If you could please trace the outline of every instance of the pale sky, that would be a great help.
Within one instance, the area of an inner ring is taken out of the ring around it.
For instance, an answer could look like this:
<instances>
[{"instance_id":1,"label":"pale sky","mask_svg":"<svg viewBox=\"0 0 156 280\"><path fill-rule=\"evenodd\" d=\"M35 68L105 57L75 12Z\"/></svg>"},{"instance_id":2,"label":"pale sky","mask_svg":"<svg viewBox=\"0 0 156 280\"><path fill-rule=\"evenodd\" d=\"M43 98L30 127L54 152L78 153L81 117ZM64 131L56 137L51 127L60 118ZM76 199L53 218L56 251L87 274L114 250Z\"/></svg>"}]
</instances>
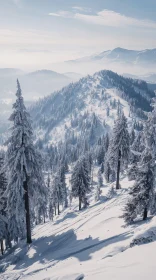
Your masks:
<instances>
[{"instance_id":1,"label":"pale sky","mask_svg":"<svg viewBox=\"0 0 156 280\"><path fill-rule=\"evenodd\" d=\"M60 62L88 55L117 47L121 47L131 49L137 49L156 48L156 0L77 0L0 0L0 67L38 68L42 68L46 65L50 63Z\"/></svg>"}]
</instances>

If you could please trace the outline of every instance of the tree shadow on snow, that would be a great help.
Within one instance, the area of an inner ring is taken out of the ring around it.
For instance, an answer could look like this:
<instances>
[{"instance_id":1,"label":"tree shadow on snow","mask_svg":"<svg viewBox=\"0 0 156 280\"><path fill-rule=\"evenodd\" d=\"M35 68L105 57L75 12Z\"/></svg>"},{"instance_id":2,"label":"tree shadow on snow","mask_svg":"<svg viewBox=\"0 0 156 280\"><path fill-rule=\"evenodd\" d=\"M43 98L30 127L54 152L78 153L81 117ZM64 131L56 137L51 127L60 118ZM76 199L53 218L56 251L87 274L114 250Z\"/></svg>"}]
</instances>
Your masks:
<instances>
[{"instance_id":1,"label":"tree shadow on snow","mask_svg":"<svg viewBox=\"0 0 156 280\"><path fill-rule=\"evenodd\" d=\"M54 222L54 226L55 225L59 224L68 219L72 219L78 216L74 213L72 211L71 213L67 213L64 217L60 219L59 218Z\"/></svg>"},{"instance_id":2,"label":"tree shadow on snow","mask_svg":"<svg viewBox=\"0 0 156 280\"><path fill-rule=\"evenodd\" d=\"M152 215L151 217L149 217L145 220L144 221L141 217L136 219L132 224L128 225L126 225L126 224L121 227L125 228L129 228L134 229L138 228L143 225L148 225L151 221L153 217ZM119 217L122 218L122 216Z\"/></svg>"},{"instance_id":3,"label":"tree shadow on snow","mask_svg":"<svg viewBox=\"0 0 156 280\"><path fill-rule=\"evenodd\" d=\"M119 234L103 240L99 240L98 238L93 239L90 235L88 238L78 240L76 235L73 230L68 230L70 231L65 232L60 235L44 237L34 240L29 250L27 252L25 248L16 257L16 259L11 263L15 265L14 269L17 270L26 268L38 262L42 264L50 263L50 267L63 260L74 257L81 261L81 262L89 260L92 258L92 254L98 251L112 243L117 243L124 240L128 239L130 232Z\"/></svg>"}]
</instances>

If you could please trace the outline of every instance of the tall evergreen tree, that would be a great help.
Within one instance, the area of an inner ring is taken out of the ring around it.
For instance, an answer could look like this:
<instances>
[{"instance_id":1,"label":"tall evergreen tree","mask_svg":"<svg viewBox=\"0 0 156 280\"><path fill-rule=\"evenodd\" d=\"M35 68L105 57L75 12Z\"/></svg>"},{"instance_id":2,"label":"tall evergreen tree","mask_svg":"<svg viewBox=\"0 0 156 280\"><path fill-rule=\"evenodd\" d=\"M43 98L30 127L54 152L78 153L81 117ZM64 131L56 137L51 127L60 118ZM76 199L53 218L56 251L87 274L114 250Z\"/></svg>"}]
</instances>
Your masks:
<instances>
[{"instance_id":1,"label":"tall evergreen tree","mask_svg":"<svg viewBox=\"0 0 156 280\"><path fill-rule=\"evenodd\" d=\"M56 214L56 210L58 202L58 193L57 188L58 188L56 175L53 179L51 184L50 185L51 189L50 187L50 194L51 192L50 196L52 201L51 200L51 204L54 208L55 216Z\"/></svg>"},{"instance_id":2,"label":"tall evergreen tree","mask_svg":"<svg viewBox=\"0 0 156 280\"><path fill-rule=\"evenodd\" d=\"M31 235L30 212L30 199L42 197L45 193L42 171L42 163L41 156L35 148L33 142L33 132L31 124L30 116L27 111L25 107L20 86L18 79L17 81L17 90L16 95L17 99L13 106L13 112L10 117L10 121L13 121L12 131L11 135L7 142L8 148L6 158L6 165L8 177L7 194L7 208L9 223L9 231L12 239L18 240L18 237L27 237L27 243L32 243Z\"/></svg>"},{"instance_id":3,"label":"tall evergreen tree","mask_svg":"<svg viewBox=\"0 0 156 280\"><path fill-rule=\"evenodd\" d=\"M65 167L62 163L60 166L60 179L62 192L62 196L63 198L62 203L66 209L68 206L68 199L67 188L66 184L65 171L66 173L65 168Z\"/></svg>"},{"instance_id":4,"label":"tall evergreen tree","mask_svg":"<svg viewBox=\"0 0 156 280\"><path fill-rule=\"evenodd\" d=\"M109 140L110 142L108 132L105 136L104 140L105 154L107 153L109 146Z\"/></svg>"},{"instance_id":5,"label":"tall evergreen tree","mask_svg":"<svg viewBox=\"0 0 156 280\"><path fill-rule=\"evenodd\" d=\"M123 113L121 114L115 123L113 131L113 134L110 146L110 151L109 155L110 157L109 159L112 167L115 168L116 172L116 189L119 189L120 187L119 183L121 167L124 166L126 166L128 162L129 152L129 135L127 127L127 120Z\"/></svg>"},{"instance_id":6,"label":"tall evergreen tree","mask_svg":"<svg viewBox=\"0 0 156 280\"><path fill-rule=\"evenodd\" d=\"M135 132L133 127L130 134L130 145L132 145L135 139Z\"/></svg>"},{"instance_id":7,"label":"tall evergreen tree","mask_svg":"<svg viewBox=\"0 0 156 280\"><path fill-rule=\"evenodd\" d=\"M72 173L71 180L72 196L76 198L78 197L79 199L79 210L81 210L82 204L83 202L85 207L87 204L87 197L86 195L91 191L90 184L90 174L88 166L88 162L86 161L85 157L81 157L77 162L74 168Z\"/></svg>"},{"instance_id":8,"label":"tall evergreen tree","mask_svg":"<svg viewBox=\"0 0 156 280\"><path fill-rule=\"evenodd\" d=\"M0 155L0 216L1 214L0 221L0 235L1 251L2 255L4 252L4 248L3 241L5 238L6 242L6 246L8 246L8 240L9 236L8 235L7 224L5 221L7 218L6 205L7 207L6 190L7 184L6 175L4 169L4 154L1 150Z\"/></svg>"},{"instance_id":9,"label":"tall evergreen tree","mask_svg":"<svg viewBox=\"0 0 156 280\"><path fill-rule=\"evenodd\" d=\"M68 207L68 203L67 190L65 176L65 170L64 165L60 163L58 169L58 171L55 176L55 181L54 186L55 184L54 188L57 192L57 200L58 212L58 216L60 213L60 204L66 208Z\"/></svg>"},{"instance_id":10,"label":"tall evergreen tree","mask_svg":"<svg viewBox=\"0 0 156 280\"><path fill-rule=\"evenodd\" d=\"M7 213L6 212L7 201L6 194L7 181L6 174L4 168L4 153L2 152L0 152L0 214L4 216L6 216Z\"/></svg>"},{"instance_id":11,"label":"tall evergreen tree","mask_svg":"<svg viewBox=\"0 0 156 280\"><path fill-rule=\"evenodd\" d=\"M129 224L135 220L138 216L141 216L143 220L147 219L148 212L153 210L155 199L154 167L155 164L152 158L151 152L147 149L146 149L143 154L141 161L138 165L137 170L136 181L129 193L129 198L125 208L123 218L124 216L125 222Z\"/></svg>"},{"instance_id":12,"label":"tall evergreen tree","mask_svg":"<svg viewBox=\"0 0 156 280\"><path fill-rule=\"evenodd\" d=\"M153 159L156 159L156 99L155 102L153 105L153 111L148 114L148 118L145 124L143 131L143 137L144 146L148 147L152 151L152 155Z\"/></svg>"},{"instance_id":13,"label":"tall evergreen tree","mask_svg":"<svg viewBox=\"0 0 156 280\"><path fill-rule=\"evenodd\" d=\"M52 187L50 175L48 172L47 182L46 182L48 193L48 215L49 219L53 221L54 213L54 209L53 198Z\"/></svg>"},{"instance_id":14,"label":"tall evergreen tree","mask_svg":"<svg viewBox=\"0 0 156 280\"><path fill-rule=\"evenodd\" d=\"M100 168L101 174L105 173L104 172L104 163L102 161Z\"/></svg>"},{"instance_id":15,"label":"tall evergreen tree","mask_svg":"<svg viewBox=\"0 0 156 280\"><path fill-rule=\"evenodd\" d=\"M110 181L111 170L109 160L109 151L108 151L105 157L104 170L104 174L106 182L109 183Z\"/></svg>"},{"instance_id":16,"label":"tall evergreen tree","mask_svg":"<svg viewBox=\"0 0 156 280\"><path fill-rule=\"evenodd\" d=\"M131 147L132 151L139 152L140 153L144 150L143 137L143 133L142 132L138 132L138 133L135 138Z\"/></svg>"},{"instance_id":17,"label":"tall evergreen tree","mask_svg":"<svg viewBox=\"0 0 156 280\"><path fill-rule=\"evenodd\" d=\"M102 174L100 169L99 168L98 175L98 183L96 187L95 196L95 201L99 201L101 193L102 192L101 189L103 185L103 179Z\"/></svg>"},{"instance_id":18,"label":"tall evergreen tree","mask_svg":"<svg viewBox=\"0 0 156 280\"><path fill-rule=\"evenodd\" d=\"M103 145L99 145L97 149L97 161L98 165L101 165L104 161L105 154L105 150Z\"/></svg>"}]
</instances>

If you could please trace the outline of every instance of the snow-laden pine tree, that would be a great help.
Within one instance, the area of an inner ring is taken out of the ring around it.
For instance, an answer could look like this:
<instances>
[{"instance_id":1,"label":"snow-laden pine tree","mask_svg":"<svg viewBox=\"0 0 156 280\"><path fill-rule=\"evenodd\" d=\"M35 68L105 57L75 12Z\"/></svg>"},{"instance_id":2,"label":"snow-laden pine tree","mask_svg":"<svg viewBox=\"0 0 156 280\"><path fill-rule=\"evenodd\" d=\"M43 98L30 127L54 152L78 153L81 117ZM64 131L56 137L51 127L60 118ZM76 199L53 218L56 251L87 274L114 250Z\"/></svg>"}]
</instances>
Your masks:
<instances>
[{"instance_id":1,"label":"snow-laden pine tree","mask_svg":"<svg viewBox=\"0 0 156 280\"><path fill-rule=\"evenodd\" d=\"M89 140L88 138L89 143L91 146L94 145L96 138L95 131L95 127L92 123L92 125L89 132L89 138L88 136Z\"/></svg>"},{"instance_id":2,"label":"snow-laden pine tree","mask_svg":"<svg viewBox=\"0 0 156 280\"><path fill-rule=\"evenodd\" d=\"M101 165L104 161L105 154L105 150L103 145L99 145L97 148L97 161L98 165Z\"/></svg>"},{"instance_id":3,"label":"snow-laden pine tree","mask_svg":"<svg viewBox=\"0 0 156 280\"><path fill-rule=\"evenodd\" d=\"M111 170L109 160L109 149L105 157L104 168L104 174L106 182L109 183L110 181Z\"/></svg>"},{"instance_id":4,"label":"snow-laden pine tree","mask_svg":"<svg viewBox=\"0 0 156 280\"><path fill-rule=\"evenodd\" d=\"M56 190L57 196L57 202L58 212L58 216L60 213L60 204L62 204L62 206L66 208L68 207L68 203L67 190L65 176L65 169L63 164L59 163L58 171L57 172L55 176L54 183L54 190Z\"/></svg>"},{"instance_id":5,"label":"snow-laden pine tree","mask_svg":"<svg viewBox=\"0 0 156 280\"><path fill-rule=\"evenodd\" d=\"M148 118L144 126L143 131L139 133L134 142L132 146L133 152L136 158L140 160L138 164L134 166L135 168L134 172L136 176L136 182L134 186L130 192L130 197L125 208L124 217L126 222L129 223L133 221L137 216L141 216L145 220L149 212L153 213L156 211L156 207L155 203L156 201L155 186L155 173L156 151L156 104L155 104L152 112L148 114Z\"/></svg>"},{"instance_id":6,"label":"snow-laden pine tree","mask_svg":"<svg viewBox=\"0 0 156 280\"><path fill-rule=\"evenodd\" d=\"M0 152L0 214L6 217L7 213L6 214L7 199L6 194L7 180L5 171L4 166L4 153L2 152Z\"/></svg>"},{"instance_id":7,"label":"snow-laden pine tree","mask_svg":"<svg viewBox=\"0 0 156 280\"><path fill-rule=\"evenodd\" d=\"M65 169L65 165L61 163L60 168L60 179L62 191L63 200L62 203L65 208L69 207L68 206L68 196L66 182L65 174L66 170Z\"/></svg>"},{"instance_id":8,"label":"snow-laden pine tree","mask_svg":"<svg viewBox=\"0 0 156 280\"><path fill-rule=\"evenodd\" d=\"M130 133L130 145L133 145L133 143L135 139L135 132L133 127Z\"/></svg>"},{"instance_id":9,"label":"snow-laden pine tree","mask_svg":"<svg viewBox=\"0 0 156 280\"><path fill-rule=\"evenodd\" d=\"M86 205L87 207L87 194L90 193L91 190L90 185L90 174L88 166L88 162L87 162L85 157L81 157L74 166L71 178L71 185L72 193L72 197L79 198L79 210L81 210L82 204L83 202L85 208Z\"/></svg>"},{"instance_id":10,"label":"snow-laden pine tree","mask_svg":"<svg viewBox=\"0 0 156 280\"><path fill-rule=\"evenodd\" d=\"M50 185L51 198L52 200L51 204L53 205L54 209L55 216L57 213L56 213L58 202L58 187L57 180L57 176L54 176L54 177Z\"/></svg>"},{"instance_id":11,"label":"snow-laden pine tree","mask_svg":"<svg viewBox=\"0 0 156 280\"><path fill-rule=\"evenodd\" d=\"M150 150L151 148L153 158L156 159L156 99L155 102L153 105L153 110L148 115L148 119L145 124L143 131L143 136L142 136L144 144L144 146L149 148Z\"/></svg>"},{"instance_id":12,"label":"snow-laden pine tree","mask_svg":"<svg viewBox=\"0 0 156 280\"><path fill-rule=\"evenodd\" d=\"M129 193L129 198L125 207L123 216L126 223L129 224L133 222L136 218L140 216L144 220L146 220L149 212L154 210L153 209L155 200L155 187L154 170L154 166L155 164L153 160L151 152L149 149L145 149L140 162L137 167L136 181L134 185L131 189Z\"/></svg>"},{"instance_id":13,"label":"snow-laden pine tree","mask_svg":"<svg viewBox=\"0 0 156 280\"><path fill-rule=\"evenodd\" d=\"M145 147L143 142L144 142L143 132L141 131L140 133L139 131L135 138L131 147L132 154L134 155L138 155L138 159L139 157L143 151ZM133 157L132 158L133 160Z\"/></svg>"},{"instance_id":14,"label":"snow-laden pine tree","mask_svg":"<svg viewBox=\"0 0 156 280\"><path fill-rule=\"evenodd\" d=\"M136 176L137 163L140 161L142 153L143 152L145 148L145 144L143 140L143 130L142 132L138 132L135 138L131 147L129 159L130 167L128 171L128 176L129 180L133 180L137 177Z\"/></svg>"},{"instance_id":15,"label":"snow-laden pine tree","mask_svg":"<svg viewBox=\"0 0 156 280\"><path fill-rule=\"evenodd\" d=\"M60 170L59 171L55 177L55 182L57 190L57 201L58 215L60 214L60 204L62 204L64 199L64 189L62 187L61 177Z\"/></svg>"},{"instance_id":16,"label":"snow-laden pine tree","mask_svg":"<svg viewBox=\"0 0 156 280\"><path fill-rule=\"evenodd\" d=\"M105 173L104 172L104 164L103 161L100 167L101 174Z\"/></svg>"},{"instance_id":17,"label":"snow-laden pine tree","mask_svg":"<svg viewBox=\"0 0 156 280\"><path fill-rule=\"evenodd\" d=\"M102 174L100 169L99 168L98 175L98 183L96 187L95 194L95 201L99 201L101 193L102 192L101 189L103 185L103 179Z\"/></svg>"},{"instance_id":18,"label":"snow-laden pine tree","mask_svg":"<svg viewBox=\"0 0 156 280\"><path fill-rule=\"evenodd\" d=\"M4 153L2 152L0 152L0 236L1 252L3 255L4 251L3 241L5 238L6 242L6 246L9 244L7 244L8 239L8 235L6 219L7 219L6 204L7 206L6 191L7 184L6 175L4 169Z\"/></svg>"},{"instance_id":19,"label":"snow-laden pine tree","mask_svg":"<svg viewBox=\"0 0 156 280\"><path fill-rule=\"evenodd\" d=\"M137 170L138 166L137 168L138 161L137 157L135 161L135 158L134 158L132 163L131 164L130 168L128 170L127 175L129 180L132 181L130 180L135 180L137 175Z\"/></svg>"},{"instance_id":20,"label":"snow-laden pine tree","mask_svg":"<svg viewBox=\"0 0 156 280\"><path fill-rule=\"evenodd\" d=\"M93 151L91 150L85 154L86 161L88 162L88 168L89 166L90 175L92 173L93 161Z\"/></svg>"},{"instance_id":21,"label":"snow-laden pine tree","mask_svg":"<svg viewBox=\"0 0 156 280\"><path fill-rule=\"evenodd\" d=\"M45 188L45 192L43 196L42 197L40 196L37 198L36 196L36 201L37 201L35 209L36 223L37 224L39 224L43 222L45 223L46 219L48 216L48 207L47 203L48 199L48 193L46 187Z\"/></svg>"},{"instance_id":22,"label":"snow-laden pine tree","mask_svg":"<svg viewBox=\"0 0 156 280\"><path fill-rule=\"evenodd\" d=\"M118 117L118 118L115 123L113 130L113 133L110 145L109 154L109 161L112 169L116 170L116 189L118 189L120 188L119 181L121 168L122 168L125 166L127 166L129 155L129 145L130 147L129 135L127 127L127 120L123 113Z\"/></svg>"},{"instance_id":23,"label":"snow-laden pine tree","mask_svg":"<svg viewBox=\"0 0 156 280\"><path fill-rule=\"evenodd\" d=\"M109 147L109 143L110 141L108 133L107 132L104 138L104 143L105 151L105 155L107 152Z\"/></svg>"},{"instance_id":24,"label":"snow-laden pine tree","mask_svg":"<svg viewBox=\"0 0 156 280\"><path fill-rule=\"evenodd\" d=\"M13 105L13 112L10 117L10 120L13 124L11 131L11 135L7 142L8 146L6 157L6 166L8 178L7 193L7 210L9 223L8 227L10 234L11 238L17 241L19 237L23 237L27 236L27 244L32 242L31 236L30 211L30 202L35 204L39 199L45 195L45 188L43 179L42 168L42 161L41 156L35 148L33 142L33 130L31 124L30 116L27 111L25 107L20 86L18 79L17 84L16 101Z\"/></svg>"},{"instance_id":25,"label":"snow-laden pine tree","mask_svg":"<svg viewBox=\"0 0 156 280\"><path fill-rule=\"evenodd\" d=\"M53 198L52 187L51 180L49 172L48 174L47 180L46 184L48 192L48 214L49 220L52 220L53 222L54 213L54 209Z\"/></svg>"},{"instance_id":26,"label":"snow-laden pine tree","mask_svg":"<svg viewBox=\"0 0 156 280\"><path fill-rule=\"evenodd\" d=\"M1 217L0 215L0 243L1 253L3 256L4 252L4 239L6 239L7 232L6 229L6 225L2 218Z\"/></svg>"}]
</instances>

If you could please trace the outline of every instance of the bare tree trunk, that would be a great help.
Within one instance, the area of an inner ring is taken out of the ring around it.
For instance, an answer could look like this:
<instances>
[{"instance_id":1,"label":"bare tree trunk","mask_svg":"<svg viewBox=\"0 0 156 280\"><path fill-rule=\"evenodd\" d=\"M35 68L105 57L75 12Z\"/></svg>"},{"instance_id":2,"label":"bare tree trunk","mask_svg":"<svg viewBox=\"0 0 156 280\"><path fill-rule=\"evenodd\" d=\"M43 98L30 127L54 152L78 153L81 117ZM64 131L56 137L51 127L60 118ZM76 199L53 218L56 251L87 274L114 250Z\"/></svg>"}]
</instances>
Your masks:
<instances>
[{"instance_id":1,"label":"bare tree trunk","mask_svg":"<svg viewBox=\"0 0 156 280\"><path fill-rule=\"evenodd\" d=\"M120 162L121 158L121 152L119 149L118 159L117 172L116 186L116 189L120 189L119 181L120 177L120 170L121 160Z\"/></svg>"},{"instance_id":2,"label":"bare tree trunk","mask_svg":"<svg viewBox=\"0 0 156 280\"><path fill-rule=\"evenodd\" d=\"M108 177L107 178L109 184L110 181L110 167L108 167Z\"/></svg>"},{"instance_id":3,"label":"bare tree trunk","mask_svg":"<svg viewBox=\"0 0 156 280\"><path fill-rule=\"evenodd\" d=\"M10 239L10 235L8 229L8 224L6 224L6 241L5 239L6 247L7 249L12 247L11 240Z\"/></svg>"},{"instance_id":4,"label":"bare tree trunk","mask_svg":"<svg viewBox=\"0 0 156 280\"><path fill-rule=\"evenodd\" d=\"M91 171L91 188L93 185L93 178L94 166L92 164Z\"/></svg>"},{"instance_id":5,"label":"bare tree trunk","mask_svg":"<svg viewBox=\"0 0 156 280\"><path fill-rule=\"evenodd\" d=\"M30 215L29 201L28 188L28 179L26 175L26 182L25 180L24 183L24 190L25 192L24 197L25 205L26 221L26 227L27 243L30 244L32 243L31 234L31 230ZM26 174L26 172L24 173Z\"/></svg>"},{"instance_id":6,"label":"bare tree trunk","mask_svg":"<svg viewBox=\"0 0 156 280\"><path fill-rule=\"evenodd\" d=\"M1 245L1 254L3 255L4 254L4 250L3 239L0 241Z\"/></svg>"},{"instance_id":7,"label":"bare tree trunk","mask_svg":"<svg viewBox=\"0 0 156 280\"><path fill-rule=\"evenodd\" d=\"M59 202L58 203L58 215L60 215Z\"/></svg>"},{"instance_id":8,"label":"bare tree trunk","mask_svg":"<svg viewBox=\"0 0 156 280\"><path fill-rule=\"evenodd\" d=\"M143 220L146 220L147 218L147 216L148 212L146 207L144 210L143 216Z\"/></svg>"},{"instance_id":9,"label":"bare tree trunk","mask_svg":"<svg viewBox=\"0 0 156 280\"><path fill-rule=\"evenodd\" d=\"M65 206L63 207L67 208L68 206L68 200L67 191L67 187L65 187Z\"/></svg>"},{"instance_id":10,"label":"bare tree trunk","mask_svg":"<svg viewBox=\"0 0 156 280\"><path fill-rule=\"evenodd\" d=\"M80 196L79 197L79 210L81 210L81 204L82 202Z\"/></svg>"},{"instance_id":11,"label":"bare tree trunk","mask_svg":"<svg viewBox=\"0 0 156 280\"><path fill-rule=\"evenodd\" d=\"M55 212L55 217L57 215L56 210L56 205L54 206Z\"/></svg>"}]
</instances>

